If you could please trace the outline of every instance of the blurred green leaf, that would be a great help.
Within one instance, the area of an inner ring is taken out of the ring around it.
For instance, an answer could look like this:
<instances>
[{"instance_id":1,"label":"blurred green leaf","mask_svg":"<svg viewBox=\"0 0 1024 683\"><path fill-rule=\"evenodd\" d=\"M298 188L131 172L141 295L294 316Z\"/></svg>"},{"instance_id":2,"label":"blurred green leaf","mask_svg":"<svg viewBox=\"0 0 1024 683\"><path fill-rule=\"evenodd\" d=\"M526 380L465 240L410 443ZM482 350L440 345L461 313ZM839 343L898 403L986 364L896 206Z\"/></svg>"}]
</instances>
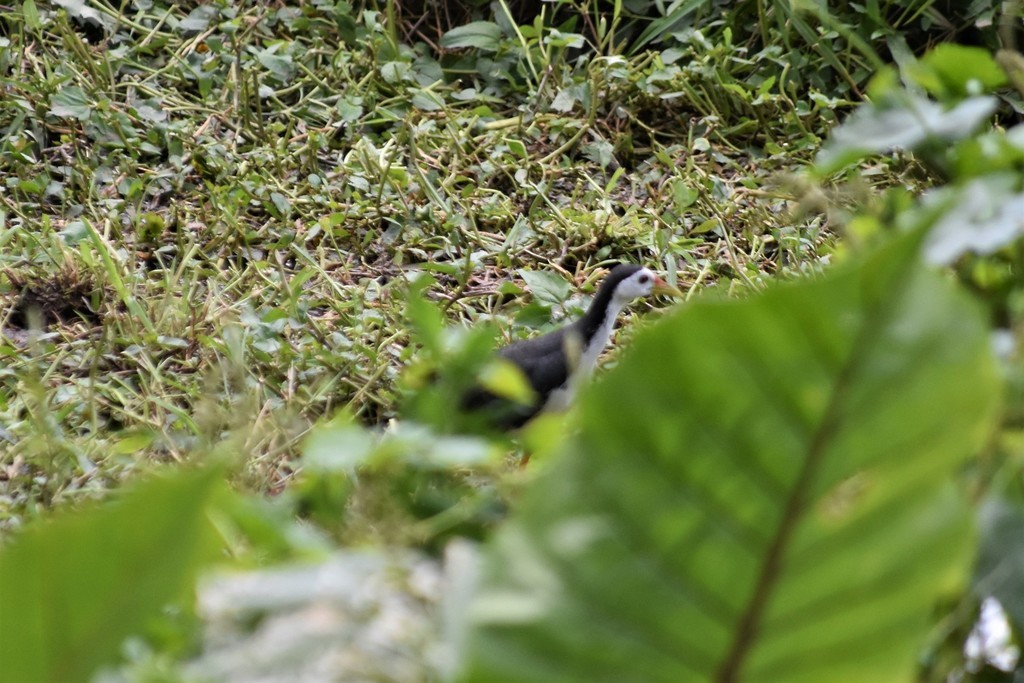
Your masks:
<instances>
[{"instance_id":1,"label":"blurred green leaf","mask_svg":"<svg viewBox=\"0 0 1024 683\"><path fill-rule=\"evenodd\" d=\"M904 93L901 107L882 108L872 105L863 105L832 132L831 137L816 159L819 173L826 175L869 155L898 149L913 150L926 141L955 141L968 136L996 110L997 100L993 97L971 97L948 109L927 99Z\"/></svg>"},{"instance_id":2,"label":"blurred green leaf","mask_svg":"<svg viewBox=\"0 0 1024 683\"><path fill-rule=\"evenodd\" d=\"M128 431L119 437L112 447L112 452L116 454L129 454L137 452L147 447L154 442L157 437L157 433L152 430L137 429Z\"/></svg>"},{"instance_id":3,"label":"blurred green leaf","mask_svg":"<svg viewBox=\"0 0 1024 683\"><path fill-rule=\"evenodd\" d=\"M343 519L345 497L328 501L332 505L328 511L314 507L322 501L311 499L311 491L303 485L311 479L327 484L342 478L320 477L304 477L296 486L279 496L269 500L225 488L217 498L212 515L219 533L226 541L235 564L247 558L252 564L264 565L272 561L282 561L297 558L313 558L328 552L330 548L315 526L298 520L294 517L295 506L300 506L307 516L322 521L336 523Z\"/></svg>"},{"instance_id":4,"label":"blurred green leaf","mask_svg":"<svg viewBox=\"0 0 1024 683\"><path fill-rule=\"evenodd\" d=\"M426 290L438 282L430 274L422 274L414 282L410 283L406 298L406 314L418 341L423 345L426 351L435 354L441 351L443 343L442 338L445 326L443 316L436 306L431 304L426 297Z\"/></svg>"},{"instance_id":5,"label":"blurred green leaf","mask_svg":"<svg viewBox=\"0 0 1024 683\"><path fill-rule=\"evenodd\" d=\"M551 322L552 318L552 312L551 305L543 304L533 301L521 307L516 313L515 320L517 324L534 329L538 329Z\"/></svg>"},{"instance_id":6,"label":"blurred green leaf","mask_svg":"<svg viewBox=\"0 0 1024 683\"><path fill-rule=\"evenodd\" d=\"M35 0L25 0L22 4L22 15L28 28L35 30L40 27L40 19L38 9L34 1Z\"/></svg>"},{"instance_id":7,"label":"blurred green leaf","mask_svg":"<svg viewBox=\"0 0 1024 683\"><path fill-rule=\"evenodd\" d=\"M525 405L531 405L535 399L535 393L522 371L517 365L501 358L495 358L482 369L479 377L481 386L497 396L501 396Z\"/></svg>"},{"instance_id":8,"label":"blurred green leaf","mask_svg":"<svg viewBox=\"0 0 1024 683\"><path fill-rule=\"evenodd\" d=\"M285 196L277 192L271 192L270 195L271 201L281 217L288 217L291 210L291 204Z\"/></svg>"},{"instance_id":9,"label":"blurred green leaf","mask_svg":"<svg viewBox=\"0 0 1024 683\"><path fill-rule=\"evenodd\" d=\"M364 109L362 105L362 98L349 95L342 98L337 103L336 108L342 120L348 123L358 120L359 117L363 115Z\"/></svg>"},{"instance_id":10,"label":"blurred green leaf","mask_svg":"<svg viewBox=\"0 0 1024 683\"><path fill-rule=\"evenodd\" d=\"M791 682L913 680L916 650L928 632L933 606L943 592L961 588L973 538L970 510L952 487L952 475L985 437L992 423L998 384L978 306L919 263L917 234L814 282L777 285L746 301L700 301L637 338L626 359L582 397L582 436L536 480L512 522L497 534L486 557L481 590L467 612L471 623L465 681L507 681L783 681Z\"/></svg>"},{"instance_id":11,"label":"blurred green leaf","mask_svg":"<svg viewBox=\"0 0 1024 683\"><path fill-rule=\"evenodd\" d=\"M899 74L896 68L891 65L887 65L875 73L869 81L866 89L868 100L879 104L889 99L902 91Z\"/></svg>"},{"instance_id":12,"label":"blurred green leaf","mask_svg":"<svg viewBox=\"0 0 1024 683\"><path fill-rule=\"evenodd\" d=\"M614 148L610 143L605 140L598 140L583 145L581 150L586 158L596 163L603 168L609 167L614 160Z\"/></svg>"},{"instance_id":13,"label":"blurred green leaf","mask_svg":"<svg viewBox=\"0 0 1024 683\"><path fill-rule=\"evenodd\" d=\"M585 83L575 83L560 90L551 103L551 109L560 112L568 112L572 110L577 103L585 102L589 97L589 84Z\"/></svg>"},{"instance_id":14,"label":"blurred green leaf","mask_svg":"<svg viewBox=\"0 0 1024 683\"><path fill-rule=\"evenodd\" d=\"M978 47L971 47L949 43L944 43L937 46L910 68L910 76L932 94L940 99L951 98L960 98L989 92L1006 84L1007 80L1005 73L988 50Z\"/></svg>"},{"instance_id":15,"label":"blurred green leaf","mask_svg":"<svg viewBox=\"0 0 1024 683\"><path fill-rule=\"evenodd\" d=\"M0 653L4 680L38 683L88 681L98 666L115 660L126 637L137 633L169 603L181 598L191 587L195 572L217 551L205 509L223 475L218 467L155 478L134 486L114 502L61 514L25 528L0 551Z\"/></svg>"},{"instance_id":16,"label":"blurred green leaf","mask_svg":"<svg viewBox=\"0 0 1024 683\"><path fill-rule=\"evenodd\" d=\"M424 291L436 280L426 273L410 285L405 311L414 330L414 340L423 345L415 361L408 366L403 374L403 382L407 389L402 412L404 417L436 428L442 432L461 431L467 418L473 423L479 419L461 413L457 408L466 391L477 384L479 370L489 362L493 355L495 331L493 325L485 323L468 328L460 327L447 328L440 307L425 298Z\"/></svg>"},{"instance_id":17,"label":"blurred green leaf","mask_svg":"<svg viewBox=\"0 0 1024 683\"><path fill-rule=\"evenodd\" d=\"M471 467L493 464L499 461L504 452L498 445L480 437L464 435L444 435L433 431L427 426L406 421L384 436L380 442L378 460L382 462L400 462L413 465L426 470L438 470L443 471L458 467Z\"/></svg>"},{"instance_id":18,"label":"blurred green leaf","mask_svg":"<svg viewBox=\"0 0 1024 683\"><path fill-rule=\"evenodd\" d=\"M563 33L556 29L550 29L543 41L546 45L557 47L565 47L579 49L585 45L585 37L576 33Z\"/></svg>"},{"instance_id":19,"label":"blurred green leaf","mask_svg":"<svg viewBox=\"0 0 1024 683\"><path fill-rule=\"evenodd\" d=\"M925 208L941 206L945 208L928 235L925 256L929 262L937 264L950 264L966 252L989 254L1019 238L1024 232L1024 193L1017 191L1019 180L1012 174L991 174L973 180L962 186L946 186L928 192L921 201Z\"/></svg>"},{"instance_id":20,"label":"blurred green leaf","mask_svg":"<svg viewBox=\"0 0 1024 683\"><path fill-rule=\"evenodd\" d=\"M357 425L343 420L316 429L308 437L303 448L303 467L316 472L340 472L351 474L367 462L377 445L377 440L374 435Z\"/></svg>"}]
</instances>

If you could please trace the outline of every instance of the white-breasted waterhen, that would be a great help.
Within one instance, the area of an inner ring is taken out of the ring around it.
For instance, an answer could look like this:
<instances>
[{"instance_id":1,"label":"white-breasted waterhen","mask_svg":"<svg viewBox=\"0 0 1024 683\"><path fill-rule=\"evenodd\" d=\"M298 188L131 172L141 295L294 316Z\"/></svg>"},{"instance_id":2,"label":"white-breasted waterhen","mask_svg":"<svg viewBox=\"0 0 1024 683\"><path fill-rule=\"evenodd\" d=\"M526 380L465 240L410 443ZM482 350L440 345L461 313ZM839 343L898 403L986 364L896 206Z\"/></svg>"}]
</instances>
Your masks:
<instances>
[{"instance_id":1,"label":"white-breasted waterhen","mask_svg":"<svg viewBox=\"0 0 1024 683\"><path fill-rule=\"evenodd\" d=\"M498 356L518 367L533 390L534 398L529 404L515 402L480 388L474 388L463 397L462 410L482 415L491 426L501 429L512 429L523 425L543 410L563 410L568 407L581 383L591 374L601 353L607 346L619 314L634 299L659 293L680 296L679 290L669 285L649 269L634 264L618 264L610 270L585 314L578 320L562 328L542 336L513 343L498 350Z\"/></svg>"}]
</instances>

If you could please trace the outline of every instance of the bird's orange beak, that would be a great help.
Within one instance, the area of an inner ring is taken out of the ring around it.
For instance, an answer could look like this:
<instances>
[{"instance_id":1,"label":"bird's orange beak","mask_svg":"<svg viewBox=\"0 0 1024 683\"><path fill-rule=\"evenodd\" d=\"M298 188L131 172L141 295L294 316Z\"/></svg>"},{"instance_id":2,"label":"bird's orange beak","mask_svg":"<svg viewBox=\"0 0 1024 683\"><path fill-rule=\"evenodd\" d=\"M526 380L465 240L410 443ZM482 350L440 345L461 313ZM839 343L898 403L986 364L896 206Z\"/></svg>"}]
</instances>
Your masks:
<instances>
[{"instance_id":1,"label":"bird's orange beak","mask_svg":"<svg viewBox=\"0 0 1024 683\"><path fill-rule=\"evenodd\" d=\"M683 292L677 288L669 284L659 277L655 276L652 293L666 295L678 298L684 298L685 296Z\"/></svg>"}]
</instances>

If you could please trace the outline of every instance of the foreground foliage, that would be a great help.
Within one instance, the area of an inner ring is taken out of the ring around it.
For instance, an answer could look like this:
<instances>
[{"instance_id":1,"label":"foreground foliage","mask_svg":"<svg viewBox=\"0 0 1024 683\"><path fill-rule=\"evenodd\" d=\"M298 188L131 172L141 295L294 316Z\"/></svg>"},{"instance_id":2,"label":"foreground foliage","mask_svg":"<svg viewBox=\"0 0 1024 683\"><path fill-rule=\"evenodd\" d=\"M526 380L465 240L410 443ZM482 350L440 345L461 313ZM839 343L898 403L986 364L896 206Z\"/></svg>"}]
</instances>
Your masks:
<instances>
[{"instance_id":1,"label":"foreground foliage","mask_svg":"<svg viewBox=\"0 0 1024 683\"><path fill-rule=\"evenodd\" d=\"M581 431L566 456L534 483L515 517L494 539L481 592L470 608L471 681L817 681L910 680L938 597L962 589L973 542L973 520L963 492L952 489L952 476L991 432L998 387L980 310L921 264L915 235L856 266L838 269L819 281L773 288L744 302L696 302L638 339L628 358L586 396Z\"/></svg>"},{"instance_id":2,"label":"foreground foliage","mask_svg":"<svg viewBox=\"0 0 1024 683\"><path fill-rule=\"evenodd\" d=\"M216 558L218 547L206 516L213 491L221 485L222 471L209 469L149 483L125 494L122 499L98 509L84 510L39 525L11 542L0 554L0 594L4 595L0 622L0 655L3 659L4 679L12 681L89 681L96 667L116 659L124 639L141 632L170 603L190 595L199 569Z\"/></svg>"},{"instance_id":3,"label":"foreground foliage","mask_svg":"<svg viewBox=\"0 0 1024 683\"><path fill-rule=\"evenodd\" d=\"M0 659L33 680L87 680L104 664L106 680L189 680L227 676L219 645L202 642L193 611L194 577L206 568L321 561L339 547L415 548L397 564L368 549L360 573L433 565L454 536L485 540L483 584L464 560L445 609L461 660L441 656L421 639L435 613L418 620L407 661L425 681L452 677L458 663L469 680L751 680L836 679L1009 680L1007 653L968 647L981 600L995 596L1021 634L1024 377L1016 344L1024 317L1020 209L1024 184L1024 62L992 3L880 2L829 10L783 2L508 3L448 5L445 16L398 2L376 8L318 1L301 5L31 2L0 10L1 101L0 278L0 529L13 529L0 549ZM690 292L690 303L661 322L635 315L618 335L628 349L574 414L534 423L517 441L463 436L450 408L461 387L481 376L491 343L546 330L581 310L607 262L622 258L652 264ZM236 614L228 653L241 657L279 621L268 598ZM141 471L190 467L215 457L237 491L218 491L222 474L200 468L138 482L105 506L89 504ZM525 473L507 465L521 447L535 456ZM870 99L829 136L828 131L863 94ZM997 373L987 347L1001 350ZM968 45L930 43L960 36Z\"/></svg>"}]
</instances>

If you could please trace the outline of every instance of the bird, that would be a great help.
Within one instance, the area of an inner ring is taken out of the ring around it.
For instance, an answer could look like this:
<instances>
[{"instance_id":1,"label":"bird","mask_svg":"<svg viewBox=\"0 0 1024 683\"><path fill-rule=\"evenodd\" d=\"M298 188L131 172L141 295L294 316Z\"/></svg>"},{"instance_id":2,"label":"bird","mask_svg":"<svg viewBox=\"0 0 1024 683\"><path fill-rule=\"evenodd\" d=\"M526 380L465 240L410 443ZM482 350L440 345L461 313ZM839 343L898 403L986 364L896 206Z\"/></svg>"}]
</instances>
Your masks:
<instances>
[{"instance_id":1,"label":"bird","mask_svg":"<svg viewBox=\"0 0 1024 683\"><path fill-rule=\"evenodd\" d=\"M545 335L512 343L497 350L496 358L516 366L533 392L529 402L518 402L496 394L480 386L473 387L463 395L461 405L463 412L472 415L480 415L488 426L501 430L512 430L523 426L542 411L562 411L569 407L578 389L592 373L603 350L608 346L618 316L632 300L654 294L682 295L680 291L667 283L646 267L628 263L618 263L608 272L585 314L573 323Z\"/></svg>"}]
</instances>

